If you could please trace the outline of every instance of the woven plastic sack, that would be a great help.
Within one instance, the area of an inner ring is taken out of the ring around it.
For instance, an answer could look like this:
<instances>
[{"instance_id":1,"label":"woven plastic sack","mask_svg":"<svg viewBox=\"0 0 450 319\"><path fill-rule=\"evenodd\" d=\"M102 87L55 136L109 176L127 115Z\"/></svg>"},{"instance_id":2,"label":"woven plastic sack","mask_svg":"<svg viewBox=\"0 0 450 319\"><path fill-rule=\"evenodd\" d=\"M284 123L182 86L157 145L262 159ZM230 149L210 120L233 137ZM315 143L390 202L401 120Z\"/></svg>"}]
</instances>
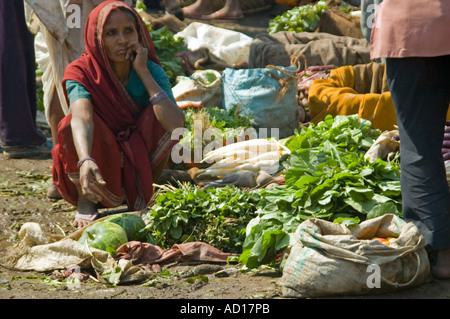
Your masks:
<instances>
[{"instance_id":1,"label":"woven plastic sack","mask_svg":"<svg viewBox=\"0 0 450 319\"><path fill-rule=\"evenodd\" d=\"M357 295L386 293L419 285L431 280L428 256L424 248L424 240L417 227L411 223L407 223L395 215L387 214L382 216L365 221L356 226L352 227L319 219L310 219L300 224L295 233L296 242L292 247L283 269L283 274L280 281L283 296L288 297L300 298L327 297L341 295ZM397 237L388 246L372 237Z\"/></svg>"},{"instance_id":2,"label":"woven plastic sack","mask_svg":"<svg viewBox=\"0 0 450 319\"><path fill-rule=\"evenodd\" d=\"M200 70L193 73L190 77L186 76L181 76L177 77L177 84L172 89L177 105L181 108L185 108L189 106L206 106L204 107L215 106L220 107L222 102L221 74L217 71L213 70Z\"/></svg>"},{"instance_id":3,"label":"woven plastic sack","mask_svg":"<svg viewBox=\"0 0 450 319\"><path fill-rule=\"evenodd\" d=\"M223 98L222 104L225 109L230 110L236 105L241 115L249 116L251 120L251 125L257 130L260 137L267 137L284 138L293 135L295 131L299 126L298 113L297 91L298 79L296 76L296 67L292 66L288 67L272 67L249 69L235 69L227 68L222 72Z\"/></svg>"}]
</instances>

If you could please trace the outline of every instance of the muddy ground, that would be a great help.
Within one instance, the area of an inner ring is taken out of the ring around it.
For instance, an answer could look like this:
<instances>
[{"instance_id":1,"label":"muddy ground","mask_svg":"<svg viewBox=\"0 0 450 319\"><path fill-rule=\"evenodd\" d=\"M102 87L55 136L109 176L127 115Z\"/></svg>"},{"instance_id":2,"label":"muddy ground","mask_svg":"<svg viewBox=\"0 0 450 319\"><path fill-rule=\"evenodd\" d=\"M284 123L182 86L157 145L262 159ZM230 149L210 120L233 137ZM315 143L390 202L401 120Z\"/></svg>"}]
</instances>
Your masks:
<instances>
[{"instance_id":1,"label":"muddy ground","mask_svg":"<svg viewBox=\"0 0 450 319\"><path fill-rule=\"evenodd\" d=\"M282 299L280 288L277 284L282 274L275 268L262 267L254 271L240 271L240 265L213 264L172 264L162 268L164 272L151 278L147 282L131 285L113 287L97 282L92 278L78 285L63 282L57 278L59 271L47 273L13 271L0 266L0 299L174 299L260 299L271 298ZM0 255L18 243L18 231L25 222L38 222L46 232L54 234L69 234L77 229L72 226L74 207L63 200L56 201L46 198L46 192L50 173L51 159L45 158L19 159L20 160L6 159L0 154ZM438 299L446 299L450 297L450 281L434 280L427 284L394 293L372 296L348 296L340 298ZM106 214L112 214L124 208L116 210L101 211Z\"/></svg>"},{"instance_id":2,"label":"muddy ground","mask_svg":"<svg viewBox=\"0 0 450 319\"><path fill-rule=\"evenodd\" d=\"M240 265L196 264L173 264L164 267L164 274L157 274L144 283L113 287L98 282L92 277L85 282L74 285L58 280L58 271L50 273L24 272L13 271L0 266L0 299L158 299L162 300L179 299L217 299L263 299L267 298L282 299L278 282L282 274L275 268L262 267L254 271L241 271ZM46 192L50 176L51 158L37 158L13 160L0 156L0 255L13 248L18 239L18 231L25 222L38 222L46 232L57 234L69 234L76 230L72 225L75 208L63 200L56 201L46 198ZM360 299L371 298L408 299L446 299L450 297L450 281L432 280L431 282L415 288L382 295L366 296L346 296L337 298L355 298ZM278 7L269 12L248 15L245 19L239 22L215 22L216 25L238 30L252 36L260 32L265 32L268 20L281 10ZM104 212L111 213L122 211L124 207ZM48 128L43 125L42 129L49 135Z\"/></svg>"}]
</instances>

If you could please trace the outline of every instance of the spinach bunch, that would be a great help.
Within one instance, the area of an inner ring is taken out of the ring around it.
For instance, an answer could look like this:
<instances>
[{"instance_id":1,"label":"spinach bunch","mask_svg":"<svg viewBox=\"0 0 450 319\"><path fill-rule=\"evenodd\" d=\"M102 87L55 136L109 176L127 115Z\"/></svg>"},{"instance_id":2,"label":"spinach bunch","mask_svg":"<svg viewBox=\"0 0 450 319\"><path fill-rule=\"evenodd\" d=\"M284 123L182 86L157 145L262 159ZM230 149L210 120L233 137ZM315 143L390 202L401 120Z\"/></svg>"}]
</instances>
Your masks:
<instances>
[{"instance_id":1,"label":"spinach bunch","mask_svg":"<svg viewBox=\"0 0 450 319\"><path fill-rule=\"evenodd\" d=\"M284 160L286 186L273 189L264 189L259 191L261 201L258 206L257 215L247 226L243 252L239 261L250 268L274 261L276 254L293 243L293 234L300 223L309 218L318 218L350 225L388 213L401 215L400 169L397 161L389 163L379 159L372 163L364 159L364 155L381 132L370 128L371 123L363 119L358 120L357 116L338 116L333 119L329 114L320 124L307 127L286 142L285 146L291 150L291 154Z\"/></svg>"},{"instance_id":2,"label":"spinach bunch","mask_svg":"<svg viewBox=\"0 0 450 319\"><path fill-rule=\"evenodd\" d=\"M255 216L256 206L260 199L258 194L249 192L232 185L220 188L201 189L194 185L187 183L173 189L167 189L160 193L144 218L147 224L146 228L150 234L146 241L164 248L170 248L172 245L190 241L198 241L205 242L225 252L238 253L242 252L242 245L245 238L245 228L249 221Z\"/></svg>"},{"instance_id":3,"label":"spinach bunch","mask_svg":"<svg viewBox=\"0 0 450 319\"><path fill-rule=\"evenodd\" d=\"M326 1L319 1L315 4L309 4L301 6L294 7L293 9L289 10L269 21L268 33L273 34L282 31L307 32L311 32L315 30L318 26L321 15L327 10Z\"/></svg>"},{"instance_id":4,"label":"spinach bunch","mask_svg":"<svg viewBox=\"0 0 450 319\"><path fill-rule=\"evenodd\" d=\"M176 83L177 76L185 75L184 74L182 59L176 55L181 52L185 52L189 51L187 47L182 38L175 39L173 32L170 31L167 26L161 28L156 30L152 30L150 26L147 24L156 52L157 56L173 87Z\"/></svg>"}]
</instances>

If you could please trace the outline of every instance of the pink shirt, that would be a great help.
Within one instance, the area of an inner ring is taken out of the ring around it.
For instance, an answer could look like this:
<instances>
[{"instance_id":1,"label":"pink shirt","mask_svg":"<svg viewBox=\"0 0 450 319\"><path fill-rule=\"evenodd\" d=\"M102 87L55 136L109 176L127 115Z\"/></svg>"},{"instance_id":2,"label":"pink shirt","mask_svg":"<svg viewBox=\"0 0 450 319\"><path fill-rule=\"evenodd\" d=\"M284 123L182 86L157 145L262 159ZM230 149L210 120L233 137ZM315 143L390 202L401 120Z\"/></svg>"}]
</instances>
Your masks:
<instances>
[{"instance_id":1,"label":"pink shirt","mask_svg":"<svg viewBox=\"0 0 450 319\"><path fill-rule=\"evenodd\" d=\"M446 55L450 55L450 0L384 0L379 6L376 15L371 37L371 59L384 57L388 58L407 57L429 57Z\"/></svg>"}]
</instances>

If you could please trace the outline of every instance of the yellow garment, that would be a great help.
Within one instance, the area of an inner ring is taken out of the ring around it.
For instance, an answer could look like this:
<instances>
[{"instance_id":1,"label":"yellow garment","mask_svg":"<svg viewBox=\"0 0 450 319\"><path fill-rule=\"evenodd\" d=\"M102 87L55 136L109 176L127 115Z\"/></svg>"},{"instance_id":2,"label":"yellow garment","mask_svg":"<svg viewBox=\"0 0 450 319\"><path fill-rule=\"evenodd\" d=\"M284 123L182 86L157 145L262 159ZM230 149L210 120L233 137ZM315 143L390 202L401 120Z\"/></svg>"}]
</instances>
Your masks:
<instances>
[{"instance_id":1,"label":"yellow garment","mask_svg":"<svg viewBox=\"0 0 450 319\"><path fill-rule=\"evenodd\" d=\"M325 115L330 114L334 116L339 115L347 115L358 114L358 117L372 121L372 128L377 129L390 131L396 129L397 122L396 121L395 110L388 87L386 77L384 63L372 63L350 66L344 66L331 70L329 77L326 79L316 79L311 85L308 92L309 109L311 121L316 124L324 119ZM447 114L447 119L450 120L450 108Z\"/></svg>"},{"instance_id":2,"label":"yellow garment","mask_svg":"<svg viewBox=\"0 0 450 319\"><path fill-rule=\"evenodd\" d=\"M308 98L311 122L316 124L324 119L325 115L330 114L334 116L339 115L347 115L358 114L358 118L363 118L372 122L372 127L381 130L391 130L395 129L396 122L395 111L389 90L388 92L384 71L384 63L372 63L363 65L347 66L333 69L327 79L318 79L313 82L308 92Z\"/></svg>"}]
</instances>

